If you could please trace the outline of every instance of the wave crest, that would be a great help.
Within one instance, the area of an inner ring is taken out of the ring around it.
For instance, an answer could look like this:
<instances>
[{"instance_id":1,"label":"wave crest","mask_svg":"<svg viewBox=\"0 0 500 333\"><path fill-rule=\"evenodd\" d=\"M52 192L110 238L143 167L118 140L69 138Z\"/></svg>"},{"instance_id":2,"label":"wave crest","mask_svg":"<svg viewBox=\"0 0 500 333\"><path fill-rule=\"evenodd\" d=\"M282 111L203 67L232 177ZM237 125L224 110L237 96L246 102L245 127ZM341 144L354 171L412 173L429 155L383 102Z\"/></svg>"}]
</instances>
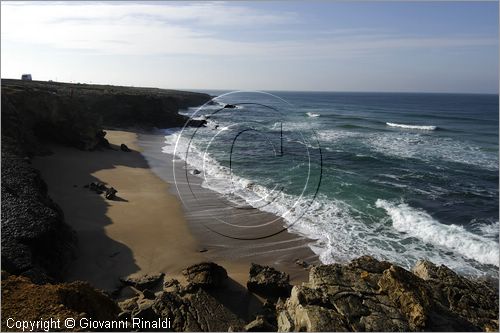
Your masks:
<instances>
[{"instance_id":1,"label":"wave crest","mask_svg":"<svg viewBox=\"0 0 500 333\"><path fill-rule=\"evenodd\" d=\"M456 225L448 225L442 224L435 220L425 211L413 208L404 203L396 204L379 198L376 202L376 207L384 209L391 218L393 227L399 232L403 232L411 236L433 245L450 250L467 258L473 259L483 264L487 264L499 266L499 248L498 243L489 238L469 232L464 227Z\"/></svg>"},{"instance_id":2,"label":"wave crest","mask_svg":"<svg viewBox=\"0 0 500 333\"><path fill-rule=\"evenodd\" d=\"M437 126L425 125L414 125L400 124L396 123L386 122L386 125L391 127L395 127L409 129L427 130L431 130L430 131L438 129L438 127Z\"/></svg>"}]
</instances>

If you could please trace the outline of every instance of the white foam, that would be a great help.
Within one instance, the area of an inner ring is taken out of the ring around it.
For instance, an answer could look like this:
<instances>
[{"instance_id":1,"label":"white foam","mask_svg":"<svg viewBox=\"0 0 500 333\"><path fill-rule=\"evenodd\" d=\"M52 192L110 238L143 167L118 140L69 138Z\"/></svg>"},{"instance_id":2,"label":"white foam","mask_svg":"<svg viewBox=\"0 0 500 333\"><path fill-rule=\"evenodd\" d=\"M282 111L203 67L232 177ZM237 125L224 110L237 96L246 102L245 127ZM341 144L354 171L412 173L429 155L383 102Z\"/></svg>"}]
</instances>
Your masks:
<instances>
[{"instance_id":1,"label":"white foam","mask_svg":"<svg viewBox=\"0 0 500 333\"><path fill-rule=\"evenodd\" d=\"M427 125L429 126L421 125L414 125L400 124L396 123L386 122L386 126L387 125L391 127L396 127L408 129L425 130L429 131L436 130L437 128L437 126L433 126Z\"/></svg>"},{"instance_id":2,"label":"white foam","mask_svg":"<svg viewBox=\"0 0 500 333\"><path fill-rule=\"evenodd\" d=\"M350 131L340 130L328 129L330 130L320 130L316 132L319 139L321 141L328 143L330 143L344 140L345 139L358 138L362 138L362 134L360 133Z\"/></svg>"},{"instance_id":3,"label":"white foam","mask_svg":"<svg viewBox=\"0 0 500 333\"><path fill-rule=\"evenodd\" d=\"M395 204L379 198L376 202L376 207L384 209L391 218L393 227L398 231L419 239L423 241L454 252L459 254L467 258L473 259L483 264L487 264L499 266L499 248L498 243L490 239L471 233L461 226L455 225L445 225L440 223L423 210L415 209L404 203Z\"/></svg>"},{"instance_id":4,"label":"white foam","mask_svg":"<svg viewBox=\"0 0 500 333\"><path fill-rule=\"evenodd\" d=\"M306 113L308 117L319 117L320 115L320 114L312 112L308 112Z\"/></svg>"},{"instance_id":5,"label":"white foam","mask_svg":"<svg viewBox=\"0 0 500 333\"><path fill-rule=\"evenodd\" d=\"M486 221L478 221L474 218L471 222L471 225L475 231L476 231L481 235L488 238L498 241L499 237L500 227L500 221L496 221L491 223L487 223Z\"/></svg>"},{"instance_id":6,"label":"white foam","mask_svg":"<svg viewBox=\"0 0 500 333\"><path fill-rule=\"evenodd\" d=\"M369 223L370 218L363 213L355 210L345 202L320 195L312 203L310 195L303 198L267 188L247 179L234 175L209 154L205 154L204 146L208 142L202 140L191 142L188 162L190 166L202 171L201 175L204 179L203 186L219 193L235 204L247 204L282 217L292 232L302 235L316 241L310 246L323 263L344 262L366 254L370 254L380 259L396 262L407 268L411 268L418 259L426 258L438 264L446 264L451 268L466 274L482 274L482 270L470 264L459 250L450 254L448 247L444 250L429 248L421 238L408 242L407 236L381 221ZM190 135L179 136L178 132L165 136L166 144L162 152L173 154L177 142L176 156L185 160ZM482 257L477 255L481 262L499 261L488 251L495 247L498 253L498 244L490 240L489 248L485 250L491 257L486 254ZM472 241L468 244L475 244L479 246L479 242ZM470 239L475 239L473 234ZM479 248L476 253L481 253Z\"/></svg>"},{"instance_id":7,"label":"white foam","mask_svg":"<svg viewBox=\"0 0 500 333\"><path fill-rule=\"evenodd\" d=\"M361 137L361 142L376 151L385 155L403 158L416 158L425 161L432 162L436 160L441 160L477 166L485 169L494 171L498 170L498 155L489 154L483 151L478 147L471 143L455 140L450 138L446 138L414 133L372 133L372 134Z\"/></svg>"}]
</instances>

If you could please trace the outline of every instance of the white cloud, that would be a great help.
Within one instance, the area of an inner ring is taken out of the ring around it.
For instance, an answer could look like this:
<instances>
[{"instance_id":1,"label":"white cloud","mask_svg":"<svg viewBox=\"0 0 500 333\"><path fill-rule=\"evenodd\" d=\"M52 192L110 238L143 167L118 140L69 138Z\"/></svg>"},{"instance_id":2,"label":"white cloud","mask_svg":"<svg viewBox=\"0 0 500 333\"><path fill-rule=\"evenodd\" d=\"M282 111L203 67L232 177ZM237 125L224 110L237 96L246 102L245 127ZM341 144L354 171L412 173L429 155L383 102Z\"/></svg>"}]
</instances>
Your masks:
<instances>
[{"instance_id":1,"label":"white cloud","mask_svg":"<svg viewBox=\"0 0 500 333\"><path fill-rule=\"evenodd\" d=\"M321 31L310 33L309 38L293 39L278 41L264 41L245 39L231 40L226 37L223 31L238 28L252 29L259 31L298 22L299 16L294 13L269 13L244 6L240 4L208 3L194 3L182 4L174 3L150 4L123 3L119 4L90 2L77 5L67 4L2 4L2 41L48 46L59 49L84 50L98 54L133 55L209 55L295 57L322 57L349 56L403 48L440 48L497 45L497 41L491 38L473 37L406 37L388 34L378 35L369 29L340 29L327 33Z\"/></svg>"}]
</instances>

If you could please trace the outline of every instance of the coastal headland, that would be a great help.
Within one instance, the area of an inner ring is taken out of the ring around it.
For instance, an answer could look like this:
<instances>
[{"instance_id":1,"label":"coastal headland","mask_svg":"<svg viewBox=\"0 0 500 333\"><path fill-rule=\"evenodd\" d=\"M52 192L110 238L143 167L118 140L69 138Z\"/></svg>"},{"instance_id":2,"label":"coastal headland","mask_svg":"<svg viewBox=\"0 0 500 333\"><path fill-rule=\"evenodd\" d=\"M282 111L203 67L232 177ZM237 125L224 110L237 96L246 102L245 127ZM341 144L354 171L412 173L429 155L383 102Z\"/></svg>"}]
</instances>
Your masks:
<instances>
[{"instance_id":1,"label":"coastal headland","mask_svg":"<svg viewBox=\"0 0 500 333\"><path fill-rule=\"evenodd\" d=\"M159 89L33 81L2 80L2 330L23 330L16 322L53 318L66 322L67 317L91 326L63 326L61 330L86 329L96 330L127 329L155 330L163 328L150 326L132 327L135 320L152 323L165 321L174 331L417 331L421 330L498 331L498 289L492 281L464 278L445 267L420 260L411 272L396 265L369 257L362 257L347 264L322 265L307 245L308 240L284 232L271 245L255 243L267 249L265 253L244 253L237 242L221 239L199 227L204 215L199 212L186 212L170 184L154 170L147 158L151 141L145 140L152 129L183 126L189 119L177 113L180 109L200 105L211 99L207 94ZM190 121L190 126L203 126L201 121ZM122 321L125 327L112 327Z\"/></svg>"}]
</instances>

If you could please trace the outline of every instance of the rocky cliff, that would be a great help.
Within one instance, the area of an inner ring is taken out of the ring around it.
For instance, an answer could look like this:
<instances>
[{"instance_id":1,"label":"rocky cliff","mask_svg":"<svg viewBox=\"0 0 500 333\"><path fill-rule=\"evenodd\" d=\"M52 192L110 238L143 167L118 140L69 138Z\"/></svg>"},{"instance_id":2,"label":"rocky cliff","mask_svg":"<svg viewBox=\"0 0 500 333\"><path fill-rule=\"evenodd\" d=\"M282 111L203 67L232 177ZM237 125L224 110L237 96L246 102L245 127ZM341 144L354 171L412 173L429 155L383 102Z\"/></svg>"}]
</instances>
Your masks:
<instances>
[{"instance_id":1,"label":"rocky cliff","mask_svg":"<svg viewBox=\"0 0 500 333\"><path fill-rule=\"evenodd\" d=\"M62 83L12 80L2 79L2 136L13 138L27 153L36 153L40 151L40 140L49 140L87 150L96 148L102 138L101 127L120 127L163 128L183 126L189 118L178 114L179 109L203 104L209 100L210 96L206 94L160 89ZM199 125L193 120L190 125Z\"/></svg>"},{"instance_id":2,"label":"rocky cliff","mask_svg":"<svg viewBox=\"0 0 500 333\"><path fill-rule=\"evenodd\" d=\"M73 256L76 240L70 228L65 224L62 210L47 196L47 188L38 171L30 165L30 156L51 153L43 143L54 142L85 150L97 149L106 146L105 134L102 130L103 126L114 127L127 126L144 127L165 127L182 126L188 118L178 114L179 108L202 104L210 99L209 95L179 91L155 89L12 80L2 80L1 101L2 129L1 212L2 268L10 273L28 275L37 283L61 278L65 265ZM200 125L194 121L191 125Z\"/></svg>"}]
</instances>

